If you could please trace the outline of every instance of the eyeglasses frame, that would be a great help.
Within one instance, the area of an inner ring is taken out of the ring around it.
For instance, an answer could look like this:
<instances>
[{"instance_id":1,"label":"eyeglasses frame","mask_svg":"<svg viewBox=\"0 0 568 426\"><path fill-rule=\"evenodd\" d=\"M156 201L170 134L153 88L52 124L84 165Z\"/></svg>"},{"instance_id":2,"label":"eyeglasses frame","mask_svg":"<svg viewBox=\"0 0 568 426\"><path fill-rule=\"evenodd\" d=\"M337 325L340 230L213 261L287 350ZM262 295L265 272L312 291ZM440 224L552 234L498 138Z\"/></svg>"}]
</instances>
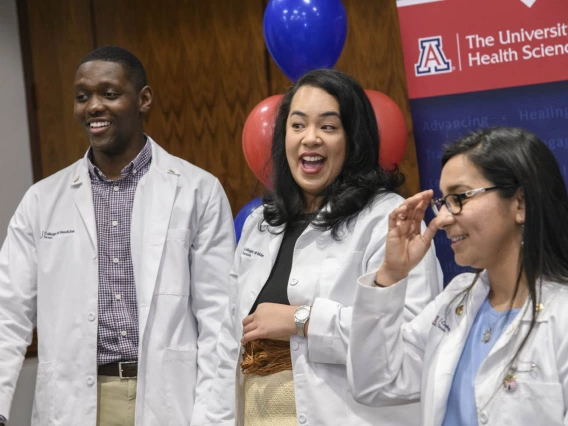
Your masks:
<instances>
[{"instance_id":1,"label":"eyeglasses frame","mask_svg":"<svg viewBox=\"0 0 568 426\"><path fill-rule=\"evenodd\" d=\"M463 207L462 203L464 199L470 198L478 194L488 191L496 189L501 189L497 186L490 186L492 187L479 188L470 190L460 193L454 193L448 194L444 197L434 198L430 201L430 205L436 217L439 213L439 210L436 204L439 203L446 206L447 210L453 215L456 215L462 212ZM459 211L454 213L450 205L446 201L446 199L451 196L455 196L459 204Z\"/></svg>"}]
</instances>

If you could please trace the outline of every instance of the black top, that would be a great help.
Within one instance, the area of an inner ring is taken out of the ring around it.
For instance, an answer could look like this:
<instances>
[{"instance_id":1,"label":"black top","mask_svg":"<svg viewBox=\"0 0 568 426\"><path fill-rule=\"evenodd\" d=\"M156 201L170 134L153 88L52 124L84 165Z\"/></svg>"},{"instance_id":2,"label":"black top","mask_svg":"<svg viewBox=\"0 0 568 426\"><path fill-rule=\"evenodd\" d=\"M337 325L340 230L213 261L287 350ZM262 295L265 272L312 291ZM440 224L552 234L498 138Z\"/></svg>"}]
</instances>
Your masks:
<instances>
[{"instance_id":1,"label":"black top","mask_svg":"<svg viewBox=\"0 0 568 426\"><path fill-rule=\"evenodd\" d=\"M260 303L274 303L290 305L287 294L288 282L291 270L294 250L296 241L306 228L310 222L312 215L301 215L300 220L286 226L286 228L281 245L271 272L263 288L259 294L249 314L253 314Z\"/></svg>"}]
</instances>

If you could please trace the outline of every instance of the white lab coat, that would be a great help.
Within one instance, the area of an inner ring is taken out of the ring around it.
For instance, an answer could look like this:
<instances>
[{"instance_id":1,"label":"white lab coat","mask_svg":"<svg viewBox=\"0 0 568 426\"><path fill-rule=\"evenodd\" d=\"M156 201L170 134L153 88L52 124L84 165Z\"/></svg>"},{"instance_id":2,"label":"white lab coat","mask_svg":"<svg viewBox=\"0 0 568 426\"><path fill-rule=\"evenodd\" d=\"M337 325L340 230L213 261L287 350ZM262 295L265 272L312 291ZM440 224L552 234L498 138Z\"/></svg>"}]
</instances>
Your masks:
<instances>
[{"instance_id":1,"label":"white lab coat","mask_svg":"<svg viewBox=\"0 0 568 426\"><path fill-rule=\"evenodd\" d=\"M354 308L348 367L349 379L356 400L367 405L382 406L421 400L421 426L440 426L445 416L446 405L456 367L476 315L489 292L489 286L485 272L464 300L461 292L472 284L474 275L469 273L457 276L441 295L411 322L401 326L403 320L400 316L407 286L406 279L388 288L372 288L372 275L361 277ZM502 386L509 364L530 326L532 303L529 299L510 325L505 329L480 367L475 382L475 397L479 425L551 426L568 425L566 414L568 402L568 286L543 282L540 302L543 306L530 337L518 358L516 375L519 387L514 391L507 391ZM459 316L456 308L463 303L463 313Z\"/></svg>"},{"instance_id":2,"label":"white lab coat","mask_svg":"<svg viewBox=\"0 0 568 426\"><path fill-rule=\"evenodd\" d=\"M351 326L352 308L358 276L372 270L376 270L382 262L390 212L404 200L397 195L388 193L362 211L352 223L349 230L340 241L333 241L330 231L323 232L309 225L296 242L288 289L288 297L291 305L311 305L312 309L308 337L291 336L290 342L298 423L302 425L324 426L329 425L415 425L418 420L418 407L370 408L356 403L351 396L346 371L347 349ZM243 399L242 376L240 372L242 321L247 315L268 278L280 247L283 235L259 231L258 225L263 216L263 208L257 208L245 223L234 261L231 274L232 306L230 314L223 323L218 345L220 362L212 393L210 414L213 423L227 425L242 425ZM442 274L433 248L410 277L410 285L405 304L404 318L409 320L419 313L442 289Z\"/></svg>"},{"instance_id":3,"label":"white lab coat","mask_svg":"<svg viewBox=\"0 0 568 426\"><path fill-rule=\"evenodd\" d=\"M133 207L131 227L131 246L139 316L139 359L136 410L136 426L202 424L205 413L205 403L216 363L215 348L220 324L228 305L228 276L234 252L234 231L230 207L219 181L208 173L167 153L152 141L152 164L138 184ZM92 426L96 425L97 387L97 364L98 262L96 225L87 160L83 159L32 186L23 199L10 223L7 237L0 253L0 414L8 415L18 375L33 328L37 322L39 360L32 426L71 425Z\"/></svg>"}]
</instances>

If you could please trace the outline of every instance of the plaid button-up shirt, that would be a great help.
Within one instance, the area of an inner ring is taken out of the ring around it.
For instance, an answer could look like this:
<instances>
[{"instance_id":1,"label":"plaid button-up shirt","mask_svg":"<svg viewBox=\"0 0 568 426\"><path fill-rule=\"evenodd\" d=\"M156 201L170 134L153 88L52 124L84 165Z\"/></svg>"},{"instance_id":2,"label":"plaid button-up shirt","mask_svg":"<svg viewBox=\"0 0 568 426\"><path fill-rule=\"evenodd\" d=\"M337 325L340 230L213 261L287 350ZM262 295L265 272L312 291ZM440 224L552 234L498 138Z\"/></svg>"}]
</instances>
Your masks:
<instances>
[{"instance_id":1,"label":"plaid button-up shirt","mask_svg":"<svg viewBox=\"0 0 568 426\"><path fill-rule=\"evenodd\" d=\"M122 361L136 361L138 356L138 319L137 302L130 241L132 210L137 184L150 167L152 151L148 140L144 147L133 161L122 170L120 178L114 181L107 178L91 161L92 153L90 149L87 155L89 172L91 181L97 230L99 283L98 300L98 340L97 361L98 365Z\"/></svg>"}]
</instances>

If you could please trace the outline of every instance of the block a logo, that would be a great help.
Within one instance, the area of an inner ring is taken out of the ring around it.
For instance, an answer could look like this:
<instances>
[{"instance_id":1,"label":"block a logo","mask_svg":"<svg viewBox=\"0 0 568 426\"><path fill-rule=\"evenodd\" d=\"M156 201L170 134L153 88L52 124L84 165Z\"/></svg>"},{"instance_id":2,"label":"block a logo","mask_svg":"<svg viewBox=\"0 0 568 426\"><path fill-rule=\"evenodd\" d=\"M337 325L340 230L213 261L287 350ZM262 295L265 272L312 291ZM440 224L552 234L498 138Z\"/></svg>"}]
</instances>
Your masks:
<instances>
[{"instance_id":1,"label":"block a logo","mask_svg":"<svg viewBox=\"0 0 568 426\"><path fill-rule=\"evenodd\" d=\"M420 52L418 63L415 66L415 72L416 76L432 75L436 74L452 72L452 67L451 60L447 59L444 53L442 43L442 36L434 36L432 37L422 38L418 40Z\"/></svg>"}]
</instances>

